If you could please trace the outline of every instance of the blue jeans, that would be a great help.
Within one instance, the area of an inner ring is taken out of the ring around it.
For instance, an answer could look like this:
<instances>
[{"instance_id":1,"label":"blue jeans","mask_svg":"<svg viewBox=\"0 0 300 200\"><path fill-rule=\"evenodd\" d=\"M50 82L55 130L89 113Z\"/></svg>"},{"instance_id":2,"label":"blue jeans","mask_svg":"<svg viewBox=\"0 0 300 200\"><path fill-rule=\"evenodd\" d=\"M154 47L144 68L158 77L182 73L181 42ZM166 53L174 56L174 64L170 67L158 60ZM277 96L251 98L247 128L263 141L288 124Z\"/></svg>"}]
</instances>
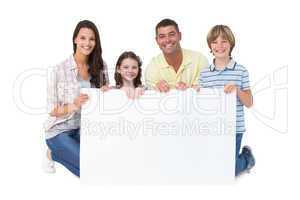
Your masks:
<instances>
[{"instance_id":1,"label":"blue jeans","mask_svg":"<svg viewBox=\"0 0 300 200\"><path fill-rule=\"evenodd\" d=\"M237 175L244 171L245 169L246 171L247 165L247 156L241 153L240 155L240 153L241 143L243 135L243 133L236 133L236 160L235 175Z\"/></svg>"},{"instance_id":2,"label":"blue jeans","mask_svg":"<svg viewBox=\"0 0 300 200\"><path fill-rule=\"evenodd\" d=\"M75 129L61 133L54 137L46 140L46 142L51 151L51 155L53 160L60 163L64 166L75 175L79 177L80 175L80 135L79 133L80 129Z\"/></svg>"}]
</instances>

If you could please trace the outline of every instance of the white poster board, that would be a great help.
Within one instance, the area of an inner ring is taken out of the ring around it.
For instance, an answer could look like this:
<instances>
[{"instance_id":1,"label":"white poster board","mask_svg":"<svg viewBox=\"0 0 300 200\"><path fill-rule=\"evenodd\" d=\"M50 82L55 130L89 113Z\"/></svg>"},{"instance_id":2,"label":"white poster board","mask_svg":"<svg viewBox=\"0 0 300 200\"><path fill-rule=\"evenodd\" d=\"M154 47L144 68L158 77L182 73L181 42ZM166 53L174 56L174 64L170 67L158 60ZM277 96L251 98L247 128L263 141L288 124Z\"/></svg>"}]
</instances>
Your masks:
<instances>
[{"instance_id":1,"label":"white poster board","mask_svg":"<svg viewBox=\"0 0 300 200\"><path fill-rule=\"evenodd\" d=\"M80 92L89 94L89 101L82 107L81 128L80 174L82 183L89 184L112 185L153 185L218 183L227 183L234 180L235 160L235 130L236 94L224 94L223 90L211 89L203 89L198 93L192 89L185 91L172 91L165 94L147 90L142 97L136 100L129 100L121 90L113 90L104 93L96 89L84 89Z\"/></svg>"}]
</instances>

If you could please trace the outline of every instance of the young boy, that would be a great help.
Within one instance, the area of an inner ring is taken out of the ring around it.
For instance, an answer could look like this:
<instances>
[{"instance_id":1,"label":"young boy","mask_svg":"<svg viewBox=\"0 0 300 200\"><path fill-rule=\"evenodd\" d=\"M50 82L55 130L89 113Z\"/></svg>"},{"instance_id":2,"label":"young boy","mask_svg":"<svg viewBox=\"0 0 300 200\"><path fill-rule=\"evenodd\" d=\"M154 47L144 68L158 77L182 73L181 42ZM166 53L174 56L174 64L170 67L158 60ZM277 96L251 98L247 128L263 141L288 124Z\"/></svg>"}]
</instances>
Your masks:
<instances>
[{"instance_id":1,"label":"young boy","mask_svg":"<svg viewBox=\"0 0 300 200\"><path fill-rule=\"evenodd\" d=\"M249 81L249 78L247 69L232 59L231 53L235 45L235 39L233 34L229 27L224 25L215 25L209 32L207 36L207 42L212 54L214 55L213 63L207 68L203 69L200 74L200 87L208 88L223 87L225 93L230 93L236 90L237 95L236 118L236 167L235 172L236 176L245 171L249 171L256 164L250 147L244 146L241 153L240 152L241 142L244 131L245 133L244 114L244 110L243 106L249 107L253 104Z\"/></svg>"}]
</instances>

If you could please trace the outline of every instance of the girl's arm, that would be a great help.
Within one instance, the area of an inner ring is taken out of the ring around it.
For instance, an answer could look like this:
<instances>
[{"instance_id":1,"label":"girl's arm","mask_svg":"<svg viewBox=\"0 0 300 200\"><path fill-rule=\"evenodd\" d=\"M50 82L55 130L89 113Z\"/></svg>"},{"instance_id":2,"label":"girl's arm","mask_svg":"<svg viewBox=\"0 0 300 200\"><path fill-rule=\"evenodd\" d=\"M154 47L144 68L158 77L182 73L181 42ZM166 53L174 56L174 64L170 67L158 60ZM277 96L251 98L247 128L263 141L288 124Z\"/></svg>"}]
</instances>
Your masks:
<instances>
[{"instance_id":1,"label":"girl's arm","mask_svg":"<svg viewBox=\"0 0 300 200\"><path fill-rule=\"evenodd\" d=\"M114 87L112 86L107 85L103 85L100 89L103 93L104 92L108 91L112 89L114 89Z\"/></svg>"}]
</instances>

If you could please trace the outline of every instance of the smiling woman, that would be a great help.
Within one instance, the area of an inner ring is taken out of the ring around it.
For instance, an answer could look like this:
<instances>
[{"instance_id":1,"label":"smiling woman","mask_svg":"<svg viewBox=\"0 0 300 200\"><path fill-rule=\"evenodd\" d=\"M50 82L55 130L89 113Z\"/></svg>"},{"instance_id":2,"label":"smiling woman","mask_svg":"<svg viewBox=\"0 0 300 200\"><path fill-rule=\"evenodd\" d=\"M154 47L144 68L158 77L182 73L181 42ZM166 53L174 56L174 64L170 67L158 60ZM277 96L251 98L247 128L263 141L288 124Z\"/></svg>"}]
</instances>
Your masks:
<instances>
[{"instance_id":1,"label":"smiling woman","mask_svg":"<svg viewBox=\"0 0 300 200\"><path fill-rule=\"evenodd\" d=\"M87 101L88 97L86 94L80 94L80 89L93 87L98 88L105 87L108 82L107 66L102 58L102 51L99 34L97 28L93 22L86 20L78 22L73 34L73 47L74 51L72 55L67 59L53 68L48 82L47 95L49 117L45 124L46 138L46 142L49 148L44 164L44 170L47 172L55 172L54 161L61 163L74 174L79 177L80 175L80 160L79 156L80 146L80 120L81 116L80 111L81 106Z\"/></svg>"}]
</instances>

